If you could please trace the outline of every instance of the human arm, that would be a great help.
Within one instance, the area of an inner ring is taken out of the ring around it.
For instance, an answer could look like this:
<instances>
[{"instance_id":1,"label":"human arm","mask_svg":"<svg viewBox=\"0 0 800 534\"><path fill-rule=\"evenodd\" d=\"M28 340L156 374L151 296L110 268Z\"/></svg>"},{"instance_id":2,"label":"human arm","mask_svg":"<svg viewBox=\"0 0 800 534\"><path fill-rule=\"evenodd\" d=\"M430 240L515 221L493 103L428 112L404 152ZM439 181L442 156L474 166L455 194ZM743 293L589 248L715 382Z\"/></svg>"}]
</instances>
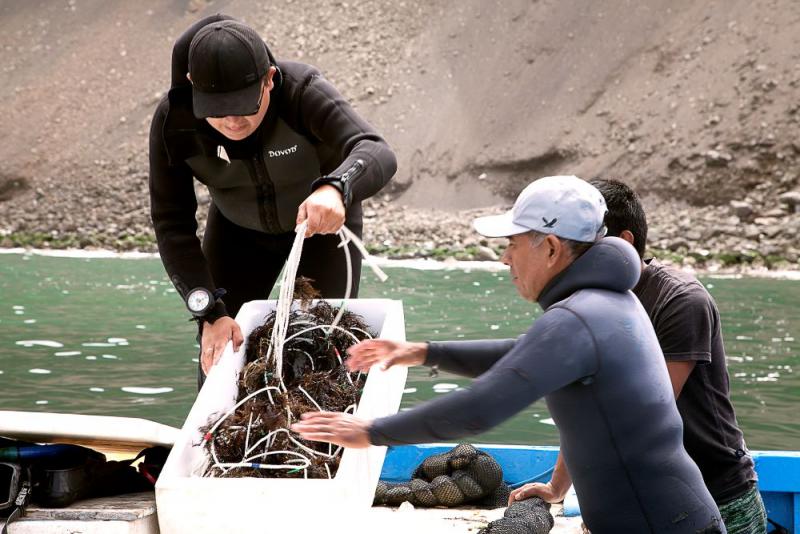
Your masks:
<instances>
[{"instance_id":1,"label":"human arm","mask_svg":"<svg viewBox=\"0 0 800 534\"><path fill-rule=\"evenodd\" d=\"M351 371L366 371L379 362L384 370L398 364L409 366L419 365L436 366L442 370L465 376L475 377L486 371L514 346L516 339L418 343L398 342L382 339L362 341L348 350L349 357L347 364Z\"/></svg>"},{"instance_id":2,"label":"human arm","mask_svg":"<svg viewBox=\"0 0 800 534\"><path fill-rule=\"evenodd\" d=\"M161 258L168 276L183 300L193 288L203 287L213 293L216 289L198 238L195 214L197 208L192 172L184 162L170 162L164 141L163 132L169 101L165 98L158 107L151 125L150 138L150 167L149 184L151 207L151 216ZM228 316L222 299L216 299L214 306L203 318L203 334L201 340L201 365L205 373L218 360L228 340L233 339L235 347L242 334L237 324ZM229 319L218 325L212 326L222 317Z\"/></svg>"},{"instance_id":3,"label":"human arm","mask_svg":"<svg viewBox=\"0 0 800 534\"><path fill-rule=\"evenodd\" d=\"M677 400L689 376L696 366L696 361L667 361L667 367L675 398Z\"/></svg>"},{"instance_id":4,"label":"human arm","mask_svg":"<svg viewBox=\"0 0 800 534\"><path fill-rule=\"evenodd\" d=\"M457 439L483 432L507 419L548 393L596 372L597 364L594 342L582 322L571 312L562 308L553 308L543 315L513 349L473 383L469 388L444 395L420 405L411 410L373 421L368 427L369 443L376 445L406 444ZM326 421L324 432L329 434L325 440L341 444L339 422ZM308 436L318 430L312 424L300 427Z\"/></svg>"},{"instance_id":5,"label":"human arm","mask_svg":"<svg viewBox=\"0 0 800 534\"><path fill-rule=\"evenodd\" d=\"M515 501L527 499L538 496L548 503L557 503L563 501L569 488L572 484L572 480L567 469L562 453L559 451L557 459L550 481L544 484L537 482L526 484L512 491L508 502L509 506Z\"/></svg>"},{"instance_id":6,"label":"human arm","mask_svg":"<svg viewBox=\"0 0 800 534\"><path fill-rule=\"evenodd\" d=\"M333 85L329 82L315 69L295 63L287 63L288 67L281 71L287 78L285 103L291 110L290 115L298 119L297 127L308 133L324 145L332 149L339 164L327 173L327 177L342 179L335 186L340 187L346 209L353 203L360 202L378 192L392 178L397 168L396 158L390 147L371 125L358 114ZM322 186L323 181L312 187Z\"/></svg>"},{"instance_id":7,"label":"human arm","mask_svg":"<svg viewBox=\"0 0 800 534\"><path fill-rule=\"evenodd\" d=\"M378 445L404 444L454 440L484 432L506 420L543 396L579 379L593 374L597 367L597 356L592 337L581 320L572 312L564 308L553 307L537 320L511 351L473 382L470 387L444 395L420 405L411 410L375 420L369 430L371 443Z\"/></svg>"},{"instance_id":8,"label":"human arm","mask_svg":"<svg viewBox=\"0 0 800 534\"><path fill-rule=\"evenodd\" d=\"M197 287L202 287L213 293L216 289L197 235L197 223L195 217L197 205L194 189L192 172L186 163L182 161L170 162L167 152L163 134L164 123L169 105L165 98L158 107L151 125L150 138L150 164L149 185L151 209L151 216L160 255L166 271L180 296L185 299L188 292ZM216 316L226 315L224 304L218 299L214 311Z\"/></svg>"},{"instance_id":9,"label":"human arm","mask_svg":"<svg viewBox=\"0 0 800 534\"><path fill-rule=\"evenodd\" d=\"M519 338L510 338L510 339L430 342L424 365L462 376L476 377L481 375L487 371L504 356L513 349Z\"/></svg>"},{"instance_id":10,"label":"human arm","mask_svg":"<svg viewBox=\"0 0 800 534\"><path fill-rule=\"evenodd\" d=\"M661 310L655 315L653 324L666 361L675 398L678 398L686 382L697 365L711 362L712 341L713 333L718 324L719 317L712 299L698 281L686 286L678 293L667 301Z\"/></svg>"}]
</instances>

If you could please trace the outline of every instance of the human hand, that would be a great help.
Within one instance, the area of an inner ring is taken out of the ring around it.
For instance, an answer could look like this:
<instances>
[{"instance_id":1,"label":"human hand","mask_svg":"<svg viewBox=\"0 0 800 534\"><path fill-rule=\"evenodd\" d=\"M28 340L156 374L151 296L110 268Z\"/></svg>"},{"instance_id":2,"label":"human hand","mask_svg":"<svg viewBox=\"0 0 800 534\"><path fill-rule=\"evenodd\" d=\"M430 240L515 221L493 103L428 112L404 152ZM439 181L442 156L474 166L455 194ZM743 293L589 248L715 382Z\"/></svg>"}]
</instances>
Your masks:
<instances>
[{"instance_id":1,"label":"human hand","mask_svg":"<svg viewBox=\"0 0 800 534\"><path fill-rule=\"evenodd\" d=\"M337 188L331 185L326 184L321 186L308 196L299 207L296 221L298 225L307 220L308 224L306 232L306 238L317 234L329 234L336 233L345 222L345 208L341 194Z\"/></svg>"},{"instance_id":2,"label":"human hand","mask_svg":"<svg viewBox=\"0 0 800 534\"><path fill-rule=\"evenodd\" d=\"M509 497L508 505L510 506L513 502L527 499L538 496L548 503L556 503L564 501L565 493L561 494L555 490L550 482L545 484L541 483L532 483L526 484L519 488L513 490Z\"/></svg>"},{"instance_id":3,"label":"human hand","mask_svg":"<svg viewBox=\"0 0 800 534\"><path fill-rule=\"evenodd\" d=\"M201 369L206 376L212 367L217 364L228 342L233 341L233 350L238 351L244 340L241 330L239 326L234 319L228 316L223 316L211 323L204 320L201 343Z\"/></svg>"},{"instance_id":4,"label":"human hand","mask_svg":"<svg viewBox=\"0 0 800 534\"><path fill-rule=\"evenodd\" d=\"M395 365L415 366L424 364L427 354L427 343L397 342L385 339L373 339L363 341L349 348L347 352L349 356L344 363L351 372L358 371L367 372L374 364L381 363L381 369L386 370Z\"/></svg>"},{"instance_id":5,"label":"human hand","mask_svg":"<svg viewBox=\"0 0 800 534\"><path fill-rule=\"evenodd\" d=\"M301 421L292 425L291 430L298 433L302 438L307 440L327 442L349 448L365 448L370 446L369 429L371 422L346 413L338 412L307 412L301 415Z\"/></svg>"}]
</instances>

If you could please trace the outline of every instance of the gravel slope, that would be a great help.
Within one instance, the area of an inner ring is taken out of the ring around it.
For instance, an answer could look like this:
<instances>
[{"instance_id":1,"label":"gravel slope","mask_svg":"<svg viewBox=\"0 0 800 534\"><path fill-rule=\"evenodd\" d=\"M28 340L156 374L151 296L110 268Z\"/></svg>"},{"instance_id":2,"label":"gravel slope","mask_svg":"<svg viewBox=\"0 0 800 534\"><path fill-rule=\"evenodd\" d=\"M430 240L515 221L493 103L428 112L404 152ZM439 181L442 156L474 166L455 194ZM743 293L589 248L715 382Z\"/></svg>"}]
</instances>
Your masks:
<instances>
[{"instance_id":1,"label":"gravel slope","mask_svg":"<svg viewBox=\"0 0 800 534\"><path fill-rule=\"evenodd\" d=\"M220 11L239 16L260 30L279 57L296 58L319 66L361 112L384 133L397 152L401 170L389 188L371 203L367 236L372 249L392 256L491 257L502 244L478 240L467 224L473 214L500 210L532 178L555 173L616 177L629 182L645 195L650 211L654 251L686 264L796 267L800 248L797 210L800 106L796 97L800 78L800 3L793 0L705 0L584 2L580 0L342 1L170 1L110 2L83 0L53 3L7 0L0 5L0 92L4 127L0 150L0 246L83 247L153 250L147 194L147 130L154 105L168 85L171 44L184 28L201 16Z\"/></svg>"}]
</instances>

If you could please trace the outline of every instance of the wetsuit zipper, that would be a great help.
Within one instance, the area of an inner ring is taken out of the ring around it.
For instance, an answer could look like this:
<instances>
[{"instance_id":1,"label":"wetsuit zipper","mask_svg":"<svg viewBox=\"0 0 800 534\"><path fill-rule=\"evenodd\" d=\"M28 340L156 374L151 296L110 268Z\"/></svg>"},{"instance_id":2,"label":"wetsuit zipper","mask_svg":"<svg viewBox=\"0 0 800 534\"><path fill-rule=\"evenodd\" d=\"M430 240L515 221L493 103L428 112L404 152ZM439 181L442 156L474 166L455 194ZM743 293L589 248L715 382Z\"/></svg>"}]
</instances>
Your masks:
<instances>
[{"instance_id":1,"label":"wetsuit zipper","mask_svg":"<svg viewBox=\"0 0 800 534\"><path fill-rule=\"evenodd\" d=\"M265 165L261 145L253 158L252 164L254 169L253 178L256 189L258 209L261 223L267 233L276 234L285 232L279 224L275 202L275 189Z\"/></svg>"}]
</instances>

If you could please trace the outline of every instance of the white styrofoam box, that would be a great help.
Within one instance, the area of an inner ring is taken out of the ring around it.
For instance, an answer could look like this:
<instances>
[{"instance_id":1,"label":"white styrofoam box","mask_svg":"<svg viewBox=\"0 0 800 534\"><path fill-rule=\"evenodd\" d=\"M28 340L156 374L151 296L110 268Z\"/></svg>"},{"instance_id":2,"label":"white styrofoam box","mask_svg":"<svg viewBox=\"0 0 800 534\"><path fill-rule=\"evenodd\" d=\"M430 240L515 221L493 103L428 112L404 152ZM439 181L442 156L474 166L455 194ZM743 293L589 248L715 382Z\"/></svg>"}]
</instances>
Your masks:
<instances>
[{"instance_id":1,"label":"white styrofoam box","mask_svg":"<svg viewBox=\"0 0 800 534\"><path fill-rule=\"evenodd\" d=\"M204 478L193 472L194 467L202 464L204 454L199 445L202 438L199 428L207 424L212 414L224 415L236 402L238 377L245 360L246 341L251 331L262 324L276 304L275 300L246 302L236 317L245 338L245 343L238 352L233 352L230 342L219 363L213 367L188 416L156 485L157 510L162 534L189 533L310 532L312 528L321 528L328 532L351 532L359 514L371 506L387 448L373 446L366 449L345 449L334 479ZM373 367L366 381L356 415L369 420L398 412L408 370L402 366L396 366L385 372ZM402 302L388 299L353 299L346 302L347 309L364 317L367 324L382 338L405 341L405 329ZM339 305L341 300L329 300L332 305Z\"/></svg>"}]
</instances>

